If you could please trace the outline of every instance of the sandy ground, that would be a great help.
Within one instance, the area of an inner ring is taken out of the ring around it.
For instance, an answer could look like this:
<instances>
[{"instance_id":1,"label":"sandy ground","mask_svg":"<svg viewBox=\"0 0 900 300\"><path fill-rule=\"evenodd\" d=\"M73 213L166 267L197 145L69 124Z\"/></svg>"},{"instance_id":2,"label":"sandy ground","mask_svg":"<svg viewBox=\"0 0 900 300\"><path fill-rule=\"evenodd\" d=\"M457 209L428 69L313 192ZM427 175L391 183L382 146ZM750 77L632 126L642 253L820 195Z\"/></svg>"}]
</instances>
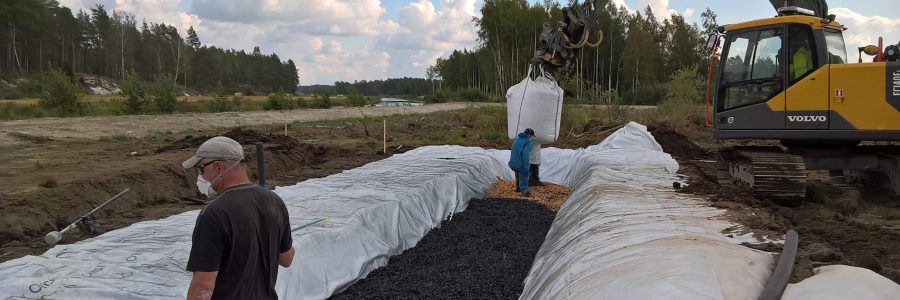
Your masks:
<instances>
[{"instance_id":1,"label":"sandy ground","mask_svg":"<svg viewBox=\"0 0 900 300\"><path fill-rule=\"evenodd\" d=\"M283 111L233 112L195 114L113 116L64 118L43 118L0 122L0 146L16 143L22 135L60 140L85 139L96 139L118 135L140 138L152 133L169 131L178 132L189 130L199 131L249 125L278 124L348 118L373 117L400 114L427 113L464 108L473 105L500 105L497 104L447 103L410 107L378 107L315 109L303 109Z\"/></svg>"}]
</instances>

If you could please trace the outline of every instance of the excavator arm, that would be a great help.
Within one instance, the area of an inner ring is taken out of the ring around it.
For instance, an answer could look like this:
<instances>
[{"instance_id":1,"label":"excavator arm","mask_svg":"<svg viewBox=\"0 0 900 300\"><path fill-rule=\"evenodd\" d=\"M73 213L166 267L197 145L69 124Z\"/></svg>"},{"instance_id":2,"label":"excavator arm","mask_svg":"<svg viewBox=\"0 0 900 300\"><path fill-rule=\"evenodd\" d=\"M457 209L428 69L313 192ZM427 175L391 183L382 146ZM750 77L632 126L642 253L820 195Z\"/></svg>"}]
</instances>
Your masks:
<instances>
[{"instance_id":1,"label":"excavator arm","mask_svg":"<svg viewBox=\"0 0 900 300\"><path fill-rule=\"evenodd\" d=\"M563 8L563 19L558 21L554 24L545 24L540 37L540 44L531 63L536 66L540 66L552 73L559 73L571 61L578 57L581 49L585 47L597 47L602 43L603 37L602 31L598 29L597 23L599 10L596 5L606 5L606 1L587 0L581 4L577 0L571 2L569 6Z\"/></svg>"}]
</instances>

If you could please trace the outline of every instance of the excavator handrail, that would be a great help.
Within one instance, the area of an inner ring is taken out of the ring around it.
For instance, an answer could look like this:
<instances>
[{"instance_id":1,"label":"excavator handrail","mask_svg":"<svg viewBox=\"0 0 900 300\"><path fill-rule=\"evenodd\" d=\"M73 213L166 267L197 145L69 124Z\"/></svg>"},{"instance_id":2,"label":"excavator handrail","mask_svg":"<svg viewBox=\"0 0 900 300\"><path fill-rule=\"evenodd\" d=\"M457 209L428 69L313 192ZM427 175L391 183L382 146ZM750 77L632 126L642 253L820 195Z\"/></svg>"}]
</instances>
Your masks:
<instances>
[{"instance_id":1,"label":"excavator handrail","mask_svg":"<svg viewBox=\"0 0 900 300\"><path fill-rule=\"evenodd\" d=\"M718 41L710 55L710 58L708 70L706 88L706 105L705 110L706 128L712 128L710 113L710 94L712 74L714 68L715 58L718 51L719 46Z\"/></svg>"}]
</instances>

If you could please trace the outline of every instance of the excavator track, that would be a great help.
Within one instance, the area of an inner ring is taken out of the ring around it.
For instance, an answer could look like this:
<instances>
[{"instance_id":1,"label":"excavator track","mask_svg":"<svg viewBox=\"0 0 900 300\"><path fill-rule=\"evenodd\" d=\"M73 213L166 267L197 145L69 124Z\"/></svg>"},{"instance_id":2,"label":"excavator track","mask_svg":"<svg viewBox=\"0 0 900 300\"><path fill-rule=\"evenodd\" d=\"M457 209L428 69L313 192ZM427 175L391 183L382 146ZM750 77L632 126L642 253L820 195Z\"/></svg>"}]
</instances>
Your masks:
<instances>
[{"instance_id":1,"label":"excavator track","mask_svg":"<svg viewBox=\"0 0 900 300\"><path fill-rule=\"evenodd\" d=\"M806 167L803 157L788 153L777 147L737 147L732 149L720 151L721 156L719 172L720 176L719 183L730 183L745 190L751 191L754 196L761 199L770 199L785 205L798 205L805 196L806 192Z\"/></svg>"}]
</instances>

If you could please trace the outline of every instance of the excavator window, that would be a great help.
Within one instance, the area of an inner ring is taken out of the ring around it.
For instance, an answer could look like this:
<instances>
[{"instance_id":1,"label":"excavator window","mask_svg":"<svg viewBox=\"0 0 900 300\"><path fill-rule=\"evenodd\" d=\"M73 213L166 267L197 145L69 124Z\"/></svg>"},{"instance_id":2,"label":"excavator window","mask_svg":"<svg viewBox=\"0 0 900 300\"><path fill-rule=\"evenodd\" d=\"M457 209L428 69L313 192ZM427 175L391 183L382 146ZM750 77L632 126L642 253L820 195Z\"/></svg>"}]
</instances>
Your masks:
<instances>
[{"instance_id":1,"label":"excavator window","mask_svg":"<svg viewBox=\"0 0 900 300\"><path fill-rule=\"evenodd\" d=\"M825 39L828 51L828 64L843 64L847 62L847 55L845 43L842 35L840 31L832 30L825 30Z\"/></svg>"},{"instance_id":2,"label":"excavator window","mask_svg":"<svg viewBox=\"0 0 900 300\"><path fill-rule=\"evenodd\" d=\"M735 34L730 37L727 48L725 65L722 75L722 86L724 90L724 101L719 102L722 110L726 110L763 102L782 91L783 70L781 61L782 39L782 30L778 28L773 28Z\"/></svg>"},{"instance_id":3,"label":"excavator window","mask_svg":"<svg viewBox=\"0 0 900 300\"><path fill-rule=\"evenodd\" d=\"M790 25L789 28L789 58L791 62L789 67L791 83L795 82L807 75L816 69L816 60L811 31L807 28L797 25Z\"/></svg>"}]
</instances>

